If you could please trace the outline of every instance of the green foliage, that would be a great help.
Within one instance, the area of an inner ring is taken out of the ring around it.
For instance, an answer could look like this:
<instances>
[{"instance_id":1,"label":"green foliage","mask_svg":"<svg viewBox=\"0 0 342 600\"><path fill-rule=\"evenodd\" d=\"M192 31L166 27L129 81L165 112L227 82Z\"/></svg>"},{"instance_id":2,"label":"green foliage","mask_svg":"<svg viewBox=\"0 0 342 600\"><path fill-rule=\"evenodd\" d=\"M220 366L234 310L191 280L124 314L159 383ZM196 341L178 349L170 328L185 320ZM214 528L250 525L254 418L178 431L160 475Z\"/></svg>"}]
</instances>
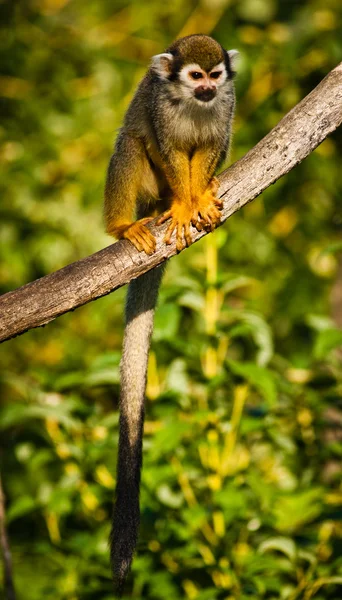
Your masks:
<instances>
[{"instance_id":1,"label":"green foliage","mask_svg":"<svg viewBox=\"0 0 342 600\"><path fill-rule=\"evenodd\" d=\"M342 346L341 284L340 139L338 132L325 141L305 162L237 214L223 227L170 262L160 295L148 378L141 504L142 515L139 545L126 598L210 600L337 600L341 595L340 523ZM31 0L21 3L5 1L0 4L2 71L0 80L1 124L0 285L3 293L112 243L102 230L101 201L104 176L116 130L150 56L161 51L177 36L199 31L211 34L227 48L238 48L241 54L236 83L238 100L232 161L242 156L341 60L340 5L336 0L277 1L260 0L172 3L132 1L81 3L70 0ZM0 347L0 413L1 465L18 600L112 600L107 543L114 491L118 425L119 362L121 353L123 289Z\"/></svg>"}]
</instances>

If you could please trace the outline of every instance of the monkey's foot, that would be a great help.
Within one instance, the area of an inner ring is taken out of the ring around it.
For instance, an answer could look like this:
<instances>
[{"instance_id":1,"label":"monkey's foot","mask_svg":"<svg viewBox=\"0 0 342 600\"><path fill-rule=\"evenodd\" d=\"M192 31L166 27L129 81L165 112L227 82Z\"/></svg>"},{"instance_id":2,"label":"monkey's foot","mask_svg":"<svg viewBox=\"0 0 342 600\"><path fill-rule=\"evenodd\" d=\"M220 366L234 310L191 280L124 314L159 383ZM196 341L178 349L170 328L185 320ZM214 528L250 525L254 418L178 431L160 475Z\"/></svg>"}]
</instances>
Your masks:
<instances>
[{"instance_id":1,"label":"monkey's foot","mask_svg":"<svg viewBox=\"0 0 342 600\"><path fill-rule=\"evenodd\" d=\"M116 232L117 237L127 239L132 243L139 252L144 251L149 255L154 254L156 246L156 241L153 235L145 225L154 219L151 217L146 217L130 224L119 227Z\"/></svg>"},{"instance_id":2,"label":"monkey's foot","mask_svg":"<svg viewBox=\"0 0 342 600\"><path fill-rule=\"evenodd\" d=\"M174 201L170 209L163 214L157 222L158 226L163 223L171 217L171 222L167 230L164 240L166 244L171 244L171 237L174 231L176 231L176 247L179 252L185 247L191 244L192 240L190 232L190 226L192 211L192 207L185 204L180 201Z\"/></svg>"},{"instance_id":3,"label":"monkey's foot","mask_svg":"<svg viewBox=\"0 0 342 600\"><path fill-rule=\"evenodd\" d=\"M193 212L191 220L192 225L199 231L205 229L211 231L220 223L221 217L221 211L223 207L223 203L216 195L219 185L218 179L214 177L209 184L202 196L193 199Z\"/></svg>"}]
</instances>

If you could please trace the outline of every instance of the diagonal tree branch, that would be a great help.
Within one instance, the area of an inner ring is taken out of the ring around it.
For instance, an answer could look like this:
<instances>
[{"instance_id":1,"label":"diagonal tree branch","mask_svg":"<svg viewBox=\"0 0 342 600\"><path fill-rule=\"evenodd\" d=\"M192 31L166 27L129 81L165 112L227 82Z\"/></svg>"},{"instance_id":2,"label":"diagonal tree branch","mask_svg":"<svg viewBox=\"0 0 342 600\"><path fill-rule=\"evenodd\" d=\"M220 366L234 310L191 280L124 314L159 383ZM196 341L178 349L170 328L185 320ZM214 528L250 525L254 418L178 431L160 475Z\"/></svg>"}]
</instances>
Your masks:
<instances>
[{"instance_id":1,"label":"diagonal tree branch","mask_svg":"<svg viewBox=\"0 0 342 600\"><path fill-rule=\"evenodd\" d=\"M0 341L5 341L30 329L44 325L63 314L113 291L173 256L177 253L174 241L169 247L162 243L167 224L158 227L152 222L150 226L157 239L157 250L151 257L139 252L127 241L122 240L86 258L71 264L55 272L0 297ZM285 116L276 127L242 158L221 174L219 194L224 201L221 223L301 162L308 155L332 132L342 123L342 62L330 72L317 87ZM193 230L192 238L195 243L207 233Z\"/></svg>"}]
</instances>

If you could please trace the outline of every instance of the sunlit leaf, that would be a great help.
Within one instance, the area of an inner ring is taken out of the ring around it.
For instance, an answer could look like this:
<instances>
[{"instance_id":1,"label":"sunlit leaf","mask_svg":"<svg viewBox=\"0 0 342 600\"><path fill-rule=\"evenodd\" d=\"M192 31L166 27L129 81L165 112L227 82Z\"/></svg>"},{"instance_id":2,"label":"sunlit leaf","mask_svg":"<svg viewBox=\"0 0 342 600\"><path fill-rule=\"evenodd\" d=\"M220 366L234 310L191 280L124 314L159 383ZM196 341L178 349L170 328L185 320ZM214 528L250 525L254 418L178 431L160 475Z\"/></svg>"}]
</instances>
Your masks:
<instances>
[{"instance_id":1,"label":"sunlit leaf","mask_svg":"<svg viewBox=\"0 0 342 600\"><path fill-rule=\"evenodd\" d=\"M291 532L296 530L305 523L309 523L315 519L321 514L323 509L322 500L322 490L314 488L292 495L280 497L273 508L273 514L275 518L275 526L280 531L287 531Z\"/></svg>"},{"instance_id":2,"label":"sunlit leaf","mask_svg":"<svg viewBox=\"0 0 342 600\"><path fill-rule=\"evenodd\" d=\"M10 507L7 512L6 519L8 523L17 519L31 512L37 508L37 503L35 499L29 496L23 496L12 503Z\"/></svg>"},{"instance_id":3,"label":"sunlit leaf","mask_svg":"<svg viewBox=\"0 0 342 600\"><path fill-rule=\"evenodd\" d=\"M335 329L325 329L320 331L316 340L314 348L314 356L318 359L322 359L326 358L327 354L333 350L338 348L342 348L342 331Z\"/></svg>"},{"instance_id":4,"label":"sunlit leaf","mask_svg":"<svg viewBox=\"0 0 342 600\"><path fill-rule=\"evenodd\" d=\"M295 543L292 539L283 537L278 537L276 538L270 538L266 540L259 545L258 551L262 553L269 551L275 550L284 554L292 561L295 562L297 552Z\"/></svg>"},{"instance_id":5,"label":"sunlit leaf","mask_svg":"<svg viewBox=\"0 0 342 600\"><path fill-rule=\"evenodd\" d=\"M275 404L277 396L276 381L274 374L270 371L253 363L239 363L228 359L227 364L230 370L236 375L241 377L247 381L258 390L259 393L263 396L267 403L271 406Z\"/></svg>"}]
</instances>

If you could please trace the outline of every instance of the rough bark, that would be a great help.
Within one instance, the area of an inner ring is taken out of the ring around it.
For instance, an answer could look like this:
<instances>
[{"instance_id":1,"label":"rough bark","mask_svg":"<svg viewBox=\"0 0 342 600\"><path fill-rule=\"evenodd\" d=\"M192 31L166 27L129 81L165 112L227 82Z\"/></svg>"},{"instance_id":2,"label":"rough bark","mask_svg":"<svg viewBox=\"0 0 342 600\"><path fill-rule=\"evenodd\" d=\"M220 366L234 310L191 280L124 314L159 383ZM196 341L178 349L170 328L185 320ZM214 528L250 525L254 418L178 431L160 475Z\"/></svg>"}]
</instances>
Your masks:
<instances>
[{"instance_id":1,"label":"rough bark","mask_svg":"<svg viewBox=\"0 0 342 600\"><path fill-rule=\"evenodd\" d=\"M88 257L71 264L55 272L0 297L0 341L5 341L30 329L44 325L63 314L113 291L173 256L177 253L174 241L169 247L163 243L163 237L168 224L158 227L152 222L150 226L157 239L157 251L151 256L140 253L127 241L120 241ZM319 85L284 117L275 128L241 159L220 175L220 185L219 194L224 200L221 224L229 217L302 161L307 156L332 132L342 123L342 62L329 73ZM192 237L194 243L207 233L193 230Z\"/></svg>"}]
</instances>

